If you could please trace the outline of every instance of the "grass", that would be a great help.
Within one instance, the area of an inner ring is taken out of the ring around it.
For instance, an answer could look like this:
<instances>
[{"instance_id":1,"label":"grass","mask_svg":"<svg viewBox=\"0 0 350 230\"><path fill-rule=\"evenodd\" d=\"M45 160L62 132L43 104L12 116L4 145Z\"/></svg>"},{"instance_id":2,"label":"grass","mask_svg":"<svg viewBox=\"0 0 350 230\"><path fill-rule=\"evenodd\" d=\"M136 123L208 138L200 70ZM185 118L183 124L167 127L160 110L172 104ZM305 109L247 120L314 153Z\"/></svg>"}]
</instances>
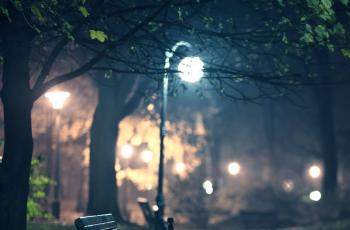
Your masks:
<instances>
[{"instance_id":1,"label":"grass","mask_svg":"<svg viewBox=\"0 0 350 230\"><path fill-rule=\"evenodd\" d=\"M350 220L344 220L346 221L341 221L325 223L321 223L313 226L297 227L282 229L285 230L350 230ZM28 230L75 230L75 227L72 225L62 225L50 223L28 223ZM145 230L145 228L133 225L121 225L119 230Z\"/></svg>"},{"instance_id":2,"label":"grass","mask_svg":"<svg viewBox=\"0 0 350 230\"><path fill-rule=\"evenodd\" d=\"M72 225L65 225L49 223L28 223L27 230L76 230L74 226ZM144 230L144 228L138 226L132 225L120 225L119 228L121 230Z\"/></svg>"},{"instance_id":3,"label":"grass","mask_svg":"<svg viewBox=\"0 0 350 230\"><path fill-rule=\"evenodd\" d=\"M29 230L75 230L74 226L62 225L47 223L28 223L27 228Z\"/></svg>"}]
</instances>

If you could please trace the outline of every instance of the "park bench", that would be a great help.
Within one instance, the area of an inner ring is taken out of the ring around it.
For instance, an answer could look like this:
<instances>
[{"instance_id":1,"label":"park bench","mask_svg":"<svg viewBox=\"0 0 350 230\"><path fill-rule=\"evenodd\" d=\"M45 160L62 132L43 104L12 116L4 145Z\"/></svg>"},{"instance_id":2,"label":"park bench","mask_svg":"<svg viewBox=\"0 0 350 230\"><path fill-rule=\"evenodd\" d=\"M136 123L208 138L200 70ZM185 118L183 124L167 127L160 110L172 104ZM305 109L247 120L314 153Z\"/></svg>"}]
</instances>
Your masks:
<instances>
[{"instance_id":1,"label":"park bench","mask_svg":"<svg viewBox=\"0 0 350 230\"><path fill-rule=\"evenodd\" d=\"M118 228L117 223L112 215L113 214L102 214L102 215L82 216L84 217L77 218L75 221L75 225L77 230L118 230Z\"/></svg>"},{"instance_id":2,"label":"park bench","mask_svg":"<svg viewBox=\"0 0 350 230\"><path fill-rule=\"evenodd\" d=\"M174 230L174 219L172 218L168 218L166 223L161 219L157 218L157 212L153 212L149 203L147 199L139 197L137 200L145 219L148 225L149 229L154 230Z\"/></svg>"}]
</instances>

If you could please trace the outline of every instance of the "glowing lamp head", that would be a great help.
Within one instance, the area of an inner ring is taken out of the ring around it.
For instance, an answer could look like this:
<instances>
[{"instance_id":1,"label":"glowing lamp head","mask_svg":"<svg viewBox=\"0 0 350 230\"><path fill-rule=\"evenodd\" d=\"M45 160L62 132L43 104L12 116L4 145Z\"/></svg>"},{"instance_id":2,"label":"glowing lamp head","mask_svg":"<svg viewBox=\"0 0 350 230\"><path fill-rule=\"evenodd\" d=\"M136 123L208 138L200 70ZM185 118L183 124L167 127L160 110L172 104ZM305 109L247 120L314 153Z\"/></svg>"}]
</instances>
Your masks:
<instances>
[{"instance_id":1,"label":"glowing lamp head","mask_svg":"<svg viewBox=\"0 0 350 230\"><path fill-rule=\"evenodd\" d=\"M309 195L310 200L317 202L321 200L322 196L321 192L316 190L314 191L312 191Z\"/></svg>"},{"instance_id":2,"label":"glowing lamp head","mask_svg":"<svg viewBox=\"0 0 350 230\"><path fill-rule=\"evenodd\" d=\"M231 162L230 164L229 162L227 169L229 173L229 174L234 175L234 176L239 174L241 168L239 163L237 162Z\"/></svg>"},{"instance_id":3,"label":"glowing lamp head","mask_svg":"<svg viewBox=\"0 0 350 230\"><path fill-rule=\"evenodd\" d=\"M204 190L205 190L206 194L211 195L213 192L213 185L211 181L209 180L205 180L207 181L204 181L202 185Z\"/></svg>"},{"instance_id":4,"label":"glowing lamp head","mask_svg":"<svg viewBox=\"0 0 350 230\"><path fill-rule=\"evenodd\" d=\"M177 164L176 162L175 169L177 173L182 173L185 169L185 164L182 162L178 162Z\"/></svg>"},{"instance_id":5,"label":"glowing lamp head","mask_svg":"<svg viewBox=\"0 0 350 230\"><path fill-rule=\"evenodd\" d=\"M203 76L203 72L204 64L202 60L198 57L187 57L183 59L182 59L179 64L178 67L179 75L182 80L185 81L192 83L199 81Z\"/></svg>"},{"instance_id":6,"label":"glowing lamp head","mask_svg":"<svg viewBox=\"0 0 350 230\"><path fill-rule=\"evenodd\" d=\"M49 92L45 93L45 97L48 98L52 105L53 109L57 110L61 110L63 108L65 100L70 97L70 93L69 92L59 91L51 91L53 92Z\"/></svg>"},{"instance_id":7,"label":"glowing lamp head","mask_svg":"<svg viewBox=\"0 0 350 230\"><path fill-rule=\"evenodd\" d=\"M293 191L295 186L293 181L289 179L285 180L282 182L282 187L285 192L291 192Z\"/></svg>"},{"instance_id":8,"label":"glowing lamp head","mask_svg":"<svg viewBox=\"0 0 350 230\"><path fill-rule=\"evenodd\" d=\"M309 174L311 178L312 178L316 179L320 177L321 173L321 168L319 166L315 165L314 165L310 167L308 171Z\"/></svg>"},{"instance_id":9,"label":"glowing lamp head","mask_svg":"<svg viewBox=\"0 0 350 230\"><path fill-rule=\"evenodd\" d=\"M156 205L153 205L152 207L153 211L157 212L159 209L160 208Z\"/></svg>"},{"instance_id":10,"label":"glowing lamp head","mask_svg":"<svg viewBox=\"0 0 350 230\"><path fill-rule=\"evenodd\" d=\"M132 157L133 153L133 151L134 151L132 146L130 144L126 144L122 147L121 151L122 157L126 159L128 159Z\"/></svg>"},{"instance_id":11,"label":"glowing lamp head","mask_svg":"<svg viewBox=\"0 0 350 230\"><path fill-rule=\"evenodd\" d=\"M153 152L149 150L143 150L141 153L141 158L143 162L148 163L152 160L153 156Z\"/></svg>"}]
</instances>

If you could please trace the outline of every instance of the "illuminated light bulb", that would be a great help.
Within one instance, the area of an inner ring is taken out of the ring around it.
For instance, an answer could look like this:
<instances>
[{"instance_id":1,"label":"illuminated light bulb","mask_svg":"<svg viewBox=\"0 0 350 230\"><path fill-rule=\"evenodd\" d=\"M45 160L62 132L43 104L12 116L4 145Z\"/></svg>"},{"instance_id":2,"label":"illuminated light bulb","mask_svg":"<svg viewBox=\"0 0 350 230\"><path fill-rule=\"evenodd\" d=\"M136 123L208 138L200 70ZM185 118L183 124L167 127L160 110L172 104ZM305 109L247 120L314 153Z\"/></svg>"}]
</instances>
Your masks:
<instances>
[{"instance_id":1,"label":"illuminated light bulb","mask_svg":"<svg viewBox=\"0 0 350 230\"><path fill-rule=\"evenodd\" d=\"M122 147L121 151L122 157L126 159L128 159L132 157L134 150L132 146L133 145L127 144L126 144Z\"/></svg>"},{"instance_id":2,"label":"illuminated light bulb","mask_svg":"<svg viewBox=\"0 0 350 230\"><path fill-rule=\"evenodd\" d=\"M187 57L183 59L182 59L179 64L178 67L179 75L182 80L185 81L192 83L199 81L203 76L203 72L204 64L202 60L198 57Z\"/></svg>"},{"instance_id":3,"label":"illuminated light bulb","mask_svg":"<svg viewBox=\"0 0 350 230\"><path fill-rule=\"evenodd\" d=\"M282 184L282 187L284 191L289 192L293 191L293 190L295 186L294 187L294 183L293 181L288 179L289 180L284 180Z\"/></svg>"},{"instance_id":4,"label":"illuminated light bulb","mask_svg":"<svg viewBox=\"0 0 350 230\"><path fill-rule=\"evenodd\" d=\"M321 168L319 166L315 165L314 165L310 167L308 171L310 177L316 179L320 177L321 173Z\"/></svg>"},{"instance_id":5,"label":"illuminated light bulb","mask_svg":"<svg viewBox=\"0 0 350 230\"><path fill-rule=\"evenodd\" d=\"M143 162L148 163L152 160L153 156L153 152L149 150L143 150L141 153L141 157L142 161L145 161Z\"/></svg>"},{"instance_id":6,"label":"illuminated light bulb","mask_svg":"<svg viewBox=\"0 0 350 230\"><path fill-rule=\"evenodd\" d=\"M151 102L151 104L148 104L147 109L149 112L153 111L154 110L154 106Z\"/></svg>"},{"instance_id":7,"label":"illuminated light bulb","mask_svg":"<svg viewBox=\"0 0 350 230\"><path fill-rule=\"evenodd\" d=\"M69 92L61 91L51 91L53 92L49 92L45 93L45 97L48 98L52 105L53 109L58 110L62 109L66 100L66 99L70 97L70 93Z\"/></svg>"},{"instance_id":8,"label":"illuminated light bulb","mask_svg":"<svg viewBox=\"0 0 350 230\"><path fill-rule=\"evenodd\" d=\"M160 208L156 205L153 205L152 208L154 212L158 211L159 209Z\"/></svg>"},{"instance_id":9,"label":"illuminated light bulb","mask_svg":"<svg viewBox=\"0 0 350 230\"><path fill-rule=\"evenodd\" d=\"M206 189L205 190L206 194L211 195L213 193L213 189L214 188L210 187Z\"/></svg>"},{"instance_id":10,"label":"illuminated light bulb","mask_svg":"<svg viewBox=\"0 0 350 230\"><path fill-rule=\"evenodd\" d=\"M213 185L211 181L209 180L205 180L207 181L204 181L202 185L204 190L205 190L206 194L211 195L213 192Z\"/></svg>"},{"instance_id":11,"label":"illuminated light bulb","mask_svg":"<svg viewBox=\"0 0 350 230\"><path fill-rule=\"evenodd\" d=\"M227 167L229 173L232 175L238 175L240 171L241 168L239 163L237 162L231 162L230 164L229 162L228 169Z\"/></svg>"},{"instance_id":12,"label":"illuminated light bulb","mask_svg":"<svg viewBox=\"0 0 350 230\"><path fill-rule=\"evenodd\" d=\"M153 186L151 184L147 184L146 188L148 191L152 190Z\"/></svg>"},{"instance_id":13,"label":"illuminated light bulb","mask_svg":"<svg viewBox=\"0 0 350 230\"><path fill-rule=\"evenodd\" d=\"M182 173L185 169L185 164L182 162L178 162L177 164L176 162L175 169L177 173Z\"/></svg>"},{"instance_id":14,"label":"illuminated light bulb","mask_svg":"<svg viewBox=\"0 0 350 230\"><path fill-rule=\"evenodd\" d=\"M311 200L316 202L321 200L322 196L321 192L317 190L313 191L309 194L310 201Z\"/></svg>"}]
</instances>

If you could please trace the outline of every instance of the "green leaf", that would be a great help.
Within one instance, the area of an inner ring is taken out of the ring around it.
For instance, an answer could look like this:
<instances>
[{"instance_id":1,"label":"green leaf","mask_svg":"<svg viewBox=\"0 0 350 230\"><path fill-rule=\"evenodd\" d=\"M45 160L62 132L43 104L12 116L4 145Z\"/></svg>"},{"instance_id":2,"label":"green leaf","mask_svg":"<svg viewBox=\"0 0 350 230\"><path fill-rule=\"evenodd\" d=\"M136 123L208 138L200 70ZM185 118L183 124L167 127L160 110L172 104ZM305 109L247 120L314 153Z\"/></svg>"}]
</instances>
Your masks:
<instances>
[{"instance_id":1,"label":"green leaf","mask_svg":"<svg viewBox=\"0 0 350 230\"><path fill-rule=\"evenodd\" d=\"M71 32L73 28L71 24L67 21L64 21L63 26L63 31L66 35L71 41L74 41L74 38L72 33Z\"/></svg>"},{"instance_id":2,"label":"green leaf","mask_svg":"<svg viewBox=\"0 0 350 230\"><path fill-rule=\"evenodd\" d=\"M340 2L346 6L349 4L349 0L340 0Z\"/></svg>"},{"instance_id":3,"label":"green leaf","mask_svg":"<svg viewBox=\"0 0 350 230\"><path fill-rule=\"evenodd\" d=\"M108 38L108 37L103 31L93 30L89 30L90 34L90 38L93 40L97 40L102 43L106 41Z\"/></svg>"},{"instance_id":4,"label":"green leaf","mask_svg":"<svg viewBox=\"0 0 350 230\"><path fill-rule=\"evenodd\" d=\"M9 20L10 18L9 17L9 13L8 9L2 6L0 6L0 14L5 15Z\"/></svg>"},{"instance_id":5,"label":"green leaf","mask_svg":"<svg viewBox=\"0 0 350 230\"><path fill-rule=\"evenodd\" d=\"M281 7L285 7L284 0L277 0L277 1Z\"/></svg>"},{"instance_id":6,"label":"green leaf","mask_svg":"<svg viewBox=\"0 0 350 230\"><path fill-rule=\"evenodd\" d=\"M350 58L350 49L344 48L345 49L341 49L342 54L343 54L345 57Z\"/></svg>"},{"instance_id":7,"label":"green leaf","mask_svg":"<svg viewBox=\"0 0 350 230\"><path fill-rule=\"evenodd\" d=\"M36 5L32 5L31 7L31 11L37 19L41 22L45 21L44 20L44 18L41 12L37 6Z\"/></svg>"},{"instance_id":8,"label":"green leaf","mask_svg":"<svg viewBox=\"0 0 350 230\"><path fill-rule=\"evenodd\" d=\"M81 7L80 5L79 10L84 17L88 17L89 15L89 13L86 7L82 6Z\"/></svg>"},{"instance_id":9,"label":"green leaf","mask_svg":"<svg viewBox=\"0 0 350 230\"><path fill-rule=\"evenodd\" d=\"M288 44L289 42L287 37L285 33L284 34L283 32L282 41L284 44Z\"/></svg>"},{"instance_id":10,"label":"green leaf","mask_svg":"<svg viewBox=\"0 0 350 230\"><path fill-rule=\"evenodd\" d=\"M180 9L179 7L177 12L178 14L178 20L182 22L183 20L183 15L181 7Z\"/></svg>"}]
</instances>

